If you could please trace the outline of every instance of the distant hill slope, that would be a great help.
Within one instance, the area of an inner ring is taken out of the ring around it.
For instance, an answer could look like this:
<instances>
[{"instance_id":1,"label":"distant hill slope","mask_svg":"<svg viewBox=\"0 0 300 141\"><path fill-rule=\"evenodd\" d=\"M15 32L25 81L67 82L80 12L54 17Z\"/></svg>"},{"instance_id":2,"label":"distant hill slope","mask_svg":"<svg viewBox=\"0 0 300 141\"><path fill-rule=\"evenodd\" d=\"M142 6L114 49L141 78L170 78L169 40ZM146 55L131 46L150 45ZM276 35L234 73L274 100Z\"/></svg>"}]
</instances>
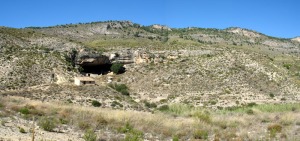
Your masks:
<instances>
[{"instance_id":1,"label":"distant hill slope","mask_svg":"<svg viewBox=\"0 0 300 141\"><path fill-rule=\"evenodd\" d=\"M251 102L294 102L299 100L300 72L300 43L298 39L286 39L271 37L251 30L235 27L222 30L216 29L191 27L187 28L170 28L166 26L158 25L145 26L127 21L109 21L80 24L72 24L49 27L32 27L19 29L0 27L0 81L2 90L25 88L41 84L47 84L52 82L61 83L71 83L74 76L79 75L78 68L72 65L69 58L73 51L91 50L97 53L109 54L119 52L125 52L124 58L138 50L144 50L144 57L148 58L148 63L126 65L128 71L123 74L114 76L113 82L124 83L128 85L133 98L141 101L145 100L159 104L178 102L194 103L194 105L210 106L214 108L239 105ZM211 99L218 99L216 102Z\"/></svg>"}]
</instances>

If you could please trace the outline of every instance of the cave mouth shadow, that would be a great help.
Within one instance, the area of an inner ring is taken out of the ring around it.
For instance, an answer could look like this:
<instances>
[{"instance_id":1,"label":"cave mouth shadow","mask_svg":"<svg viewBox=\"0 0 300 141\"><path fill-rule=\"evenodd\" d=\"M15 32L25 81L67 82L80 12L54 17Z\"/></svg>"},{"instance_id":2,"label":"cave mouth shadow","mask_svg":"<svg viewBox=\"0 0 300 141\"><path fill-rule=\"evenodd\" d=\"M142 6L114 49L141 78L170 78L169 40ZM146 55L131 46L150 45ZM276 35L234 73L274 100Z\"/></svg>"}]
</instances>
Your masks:
<instances>
[{"instance_id":1,"label":"cave mouth shadow","mask_svg":"<svg viewBox=\"0 0 300 141\"><path fill-rule=\"evenodd\" d=\"M110 67L111 69L112 64L105 64L103 65L84 66L81 66L83 70L82 69L81 74L94 74L103 75L107 74L111 71Z\"/></svg>"}]
</instances>

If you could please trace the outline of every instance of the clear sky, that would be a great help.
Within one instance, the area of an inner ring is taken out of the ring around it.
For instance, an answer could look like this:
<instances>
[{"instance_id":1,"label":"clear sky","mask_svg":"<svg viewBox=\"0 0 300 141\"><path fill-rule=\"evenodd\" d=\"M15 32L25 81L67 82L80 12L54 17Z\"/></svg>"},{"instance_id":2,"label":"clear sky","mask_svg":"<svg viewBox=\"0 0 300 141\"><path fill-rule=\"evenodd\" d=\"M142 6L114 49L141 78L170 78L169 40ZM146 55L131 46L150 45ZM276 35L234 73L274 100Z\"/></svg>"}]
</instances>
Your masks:
<instances>
[{"instance_id":1,"label":"clear sky","mask_svg":"<svg viewBox=\"0 0 300 141\"><path fill-rule=\"evenodd\" d=\"M292 38L300 35L300 0L1 0L0 17L0 26L16 27L17 28L32 26L50 26L62 24L91 22L95 21L118 20L127 20L144 25L159 24L167 25L171 27L188 27L192 26L196 27L215 28L223 29L229 27L239 27L251 29L269 35L277 37Z\"/></svg>"}]
</instances>

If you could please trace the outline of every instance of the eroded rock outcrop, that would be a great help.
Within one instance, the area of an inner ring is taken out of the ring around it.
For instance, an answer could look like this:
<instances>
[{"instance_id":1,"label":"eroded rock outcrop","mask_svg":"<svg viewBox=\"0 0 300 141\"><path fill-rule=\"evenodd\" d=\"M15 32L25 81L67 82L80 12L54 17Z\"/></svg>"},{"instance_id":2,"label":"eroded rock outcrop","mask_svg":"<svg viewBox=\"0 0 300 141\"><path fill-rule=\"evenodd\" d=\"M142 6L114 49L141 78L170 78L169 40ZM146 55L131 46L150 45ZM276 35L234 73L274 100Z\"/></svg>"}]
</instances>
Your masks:
<instances>
[{"instance_id":1,"label":"eroded rock outcrop","mask_svg":"<svg viewBox=\"0 0 300 141\"><path fill-rule=\"evenodd\" d=\"M82 66L93 66L109 64L111 63L109 59L110 58L105 55L102 55L98 53L94 52L92 52L82 49L84 50L80 50L77 57L76 58L76 64Z\"/></svg>"}]
</instances>

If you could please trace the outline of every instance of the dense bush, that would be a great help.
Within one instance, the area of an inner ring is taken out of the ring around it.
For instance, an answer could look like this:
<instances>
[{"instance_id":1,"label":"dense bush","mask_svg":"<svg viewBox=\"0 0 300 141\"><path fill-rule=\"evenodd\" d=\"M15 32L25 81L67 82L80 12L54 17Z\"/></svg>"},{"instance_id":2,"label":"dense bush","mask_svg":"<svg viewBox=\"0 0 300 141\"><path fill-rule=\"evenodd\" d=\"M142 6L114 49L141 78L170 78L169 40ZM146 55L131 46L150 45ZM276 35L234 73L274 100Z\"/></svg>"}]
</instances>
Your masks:
<instances>
[{"instance_id":1,"label":"dense bush","mask_svg":"<svg viewBox=\"0 0 300 141\"><path fill-rule=\"evenodd\" d=\"M252 107L258 105L254 102L249 103L247 105L248 107Z\"/></svg>"},{"instance_id":2,"label":"dense bush","mask_svg":"<svg viewBox=\"0 0 300 141\"><path fill-rule=\"evenodd\" d=\"M159 107L158 110L161 111L168 111L169 110L169 106L167 105L163 105Z\"/></svg>"},{"instance_id":3,"label":"dense bush","mask_svg":"<svg viewBox=\"0 0 300 141\"><path fill-rule=\"evenodd\" d=\"M129 96L128 87L124 84L120 84L114 83L116 84L110 84L109 86L122 94L125 95Z\"/></svg>"},{"instance_id":4,"label":"dense bush","mask_svg":"<svg viewBox=\"0 0 300 141\"><path fill-rule=\"evenodd\" d=\"M92 103L93 106L96 107L100 107L102 104L99 102L95 100L93 100Z\"/></svg>"},{"instance_id":5,"label":"dense bush","mask_svg":"<svg viewBox=\"0 0 300 141\"><path fill-rule=\"evenodd\" d=\"M290 64L284 64L283 67L287 68L285 69L290 69L292 65Z\"/></svg>"},{"instance_id":6,"label":"dense bush","mask_svg":"<svg viewBox=\"0 0 300 141\"><path fill-rule=\"evenodd\" d=\"M22 107L24 108L19 109L19 112L25 115L30 114L30 112L28 108L26 107Z\"/></svg>"},{"instance_id":7,"label":"dense bush","mask_svg":"<svg viewBox=\"0 0 300 141\"><path fill-rule=\"evenodd\" d=\"M115 64L112 64L111 68L110 68L113 73L118 74L123 73L125 71L125 67L124 69L123 64L117 63L113 63Z\"/></svg>"},{"instance_id":8,"label":"dense bush","mask_svg":"<svg viewBox=\"0 0 300 141\"><path fill-rule=\"evenodd\" d=\"M144 101L144 105L149 108L156 108L158 106L154 103L151 103L147 101Z\"/></svg>"},{"instance_id":9,"label":"dense bush","mask_svg":"<svg viewBox=\"0 0 300 141\"><path fill-rule=\"evenodd\" d=\"M53 131L53 129L57 127L57 124L58 122L55 118L51 117L43 117L39 119L38 125L43 129L46 131L51 131L49 132Z\"/></svg>"}]
</instances>

